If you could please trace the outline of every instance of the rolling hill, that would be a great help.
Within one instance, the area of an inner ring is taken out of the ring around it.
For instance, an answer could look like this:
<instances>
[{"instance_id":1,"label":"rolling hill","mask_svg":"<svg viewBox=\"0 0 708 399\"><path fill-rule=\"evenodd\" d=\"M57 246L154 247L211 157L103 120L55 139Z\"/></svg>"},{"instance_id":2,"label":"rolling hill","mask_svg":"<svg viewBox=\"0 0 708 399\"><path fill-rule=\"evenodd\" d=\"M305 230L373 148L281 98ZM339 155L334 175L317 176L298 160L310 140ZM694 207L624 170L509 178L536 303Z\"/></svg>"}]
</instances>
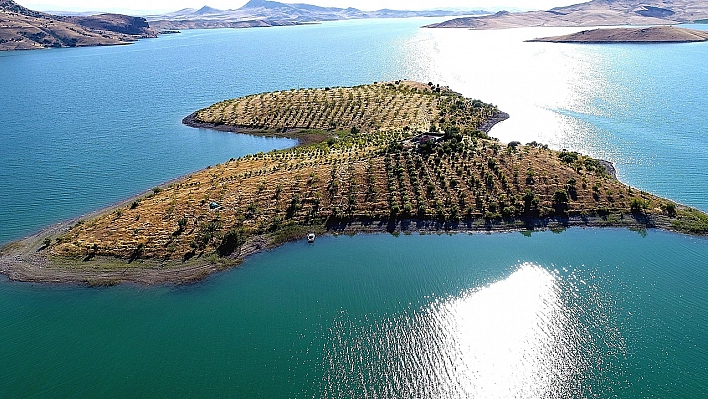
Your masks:
<instances>
[{"instance_id":1,"label":"rolling hill","mask_svg":"<svg viewBox=\"0 0 708 399\"><path fill-rule=\"evenodd\" d=\"M502 11L488 16L458 18L439 23L425 26L431 28L501 29L507 28L548 26L553 27L599 26L638 25L661 25L687 23L708 19L708 2L704 1L672 0L650 0L646 1L630 0L593 0L584 3L563 7L559 7L545 11L513 12Z\"/></svg>"},{"instance_id":2,"label":"rolling hill","mask_svg":"<svg viewBox=\"0 0 708 399\"><path fill-rule=\"evenodd\" d=\"M156 32L152 30L146 20L142 18L118 14L104 14L89 16L62 16L49 14L28 9L10 0L0 0L0 50L24 50L63 47L72 47L125 44L143 38L156 36Z\"/></svg>"}]
</instances>

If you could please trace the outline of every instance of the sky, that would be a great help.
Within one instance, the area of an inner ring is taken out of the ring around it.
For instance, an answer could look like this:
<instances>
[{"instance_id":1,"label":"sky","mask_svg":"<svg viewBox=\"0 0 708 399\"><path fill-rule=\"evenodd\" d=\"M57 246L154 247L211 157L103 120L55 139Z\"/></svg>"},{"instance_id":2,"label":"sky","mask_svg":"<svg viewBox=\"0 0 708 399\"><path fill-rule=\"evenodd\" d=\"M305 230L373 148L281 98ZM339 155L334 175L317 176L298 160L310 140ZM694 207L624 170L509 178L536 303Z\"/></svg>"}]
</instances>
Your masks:
<instances>
[{"instance_id":1,"label":"sky","mask_svg":"<svg viewBox=\"0 0 708 399\"><path fill-rule=\"evenodd\" d=\"M302 3L345 8L353 7L365 10L376 10L386 8L404 10L418 10L448 8L479 9L499 10L504 9L549 9L554 7L580 3L587 0L437 0L433 1L427 0L277 0L286 3ZM20 4L31 9L43 11L90 11L143 13L176 11L185 8L200 8L205 5L219 9L236 9L245 4L248 0L98 0L14 0Z\"/></svg>"}]
</instances>

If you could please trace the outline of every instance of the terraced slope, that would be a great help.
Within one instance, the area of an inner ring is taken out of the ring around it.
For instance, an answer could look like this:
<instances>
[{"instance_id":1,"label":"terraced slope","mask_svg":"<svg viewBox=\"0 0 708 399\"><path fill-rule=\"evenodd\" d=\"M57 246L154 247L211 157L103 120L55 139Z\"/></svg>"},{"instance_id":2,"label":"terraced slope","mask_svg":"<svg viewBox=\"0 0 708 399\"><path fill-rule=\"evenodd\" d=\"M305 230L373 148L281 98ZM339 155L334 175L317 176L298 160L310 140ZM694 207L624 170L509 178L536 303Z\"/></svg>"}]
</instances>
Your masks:
<instances>
[{"instance_id":1,"label":"terraced slope","mask_svg":"<svg viewBox=\"0 0 708 399\"><path fill-rule=\"evenodd\" d=\"M329 88L292 90L261 94L220 102L193 114L185 122L189 124L208 124L237 129L267 129L281 132L294 129L339 130L349 130L353 128L364 133L384 130L407 129L411 131L426 131L431 128L436 129L442 124L453 124L465 129L475 129L488 119L500 112L496 109L478 101L466 101L446 88L418 83L401 81L396 84L377 84L346 88Z\"/></svg>"},{"instance_id":2,"label":"terraced slope","mask_svg":"<svg viewBox=\"0 0 708 399\"><path fill-rule=\"evenodd\" d=\"M326 142L232 160L194 174L108 215L77 225L52 248L53 254L65 256L95 255L125 258L182 259L210 253L230 255L251 236L283 234L296 227L358 221L392 222L411 219L434 223L492 225L496 222L530 220L553 217L594 216L619 223L625 215L677 215L677 205L629 187L610 176L601 162L575 153L553 151L539 145L501 144L477 130L488 120L501 114L494 106L470 100L448 90L410 82L379 84L351 88L309 89L260 94L218 103L194 114L195 121L261 130L315 129L304 133L331 137ZM410 141L417 132L431 129L447 131L442 142L421 144Z\"/></svg>"},{"instance_id":3,"label":"terraced slope","mask_svg":"<svg viewBox=\"0 0 708 399\"><path fill-rule=\"evenodd\" d=\"M494 106L466 98L443 87L410 82L391 82L348 88L304 89L254 95L222 102L197 112L187 119L192 124L269 134L293 135L311 143L286 150L251 155L207 168L91 219L78 222L60 236L38 235L30 242L8 247L0 255L0 270L14 278L45 281L82 281L101 284L125 281L157 282L190 280L238 262L248 254L293 239L302 239L308 231L479 230L502 230L573 225L659 227L699 234L708 234L708 215L629 187L613 178L603 162L572 152L551 150L539 144L501 143L484 133L494 122L507 117ZM31 250L24 252L16 250L23 245Z\"/></svg>"}]
</instances>

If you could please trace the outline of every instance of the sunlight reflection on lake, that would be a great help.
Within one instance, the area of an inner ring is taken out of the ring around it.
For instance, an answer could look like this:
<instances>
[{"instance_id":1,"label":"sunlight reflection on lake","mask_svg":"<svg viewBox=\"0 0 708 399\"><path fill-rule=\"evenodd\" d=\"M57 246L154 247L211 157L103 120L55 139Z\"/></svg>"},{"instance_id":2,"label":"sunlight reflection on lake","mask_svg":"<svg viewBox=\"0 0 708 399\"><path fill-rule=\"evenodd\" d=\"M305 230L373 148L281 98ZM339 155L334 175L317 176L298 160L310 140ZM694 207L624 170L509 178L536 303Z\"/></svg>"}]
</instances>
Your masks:
<instances>
[{"instance_id":1,"label":"sunlight reflection on lake","mask_svg":"<svg viewBox=\"0 0 708 399\"><path fill-rule=\"evenodd\" d=\"M492 102L513 117L495 127L493 134L503 142L518 140L524 142L537 141L556 146L563 146L568 139L567 135L575 134L579 127L576 120L557 113L556 109L587 109L588 93L583 93L587 88L585 84L593 74L592 82L597 82L598 76L593 65L592 51L580 51L552 43L527 43L523 41L541 36L558 35L574 31L578 28L527 28L498 31L487 31L432 29L422 30L408 44L418 60L417 67L427 76L435 76L439 81L466 95Z\"/></svg>"},{"instance_id":2,"label":"sunlight reflection on lake","mask_svg":"<svg viewBox=\"0 0 708 399\"><path fill-rule=\"evenodd\" d=\"M333 396L345 386L346 397L423 397L454 398L569 397L581 392L588 359L581 354L591 338L582 333L582 327L574 312L569 309L564 294L569 288L562 289L557 275L538 265L523 263L507 278L453 297L438 300L412 315L389 319L375 327L361 325L344 314L329 331L334 338L326 348L325 378L327 382L325 392ZM355 338L351 331L359 331Z\"/></svg>"},{"instance_id":3,"label":"sunlight reflection on lake","mask_svg":"<svg viewBox=\"0 0 708 399\"><path fill-rule=\"evenodd\" d=\"M582 341L578 328L562 299L561 290L556 276L540 266L525 263L507 278L433 307L430 311L446 338L442 349L452 358L450 379L449 383L458 384L464 394L460 397L508 398L513 397L545 397L554 392L572 393L572 384L582 373L582 362L577 357L577 347Z\"/></svg>"}]
</instances>

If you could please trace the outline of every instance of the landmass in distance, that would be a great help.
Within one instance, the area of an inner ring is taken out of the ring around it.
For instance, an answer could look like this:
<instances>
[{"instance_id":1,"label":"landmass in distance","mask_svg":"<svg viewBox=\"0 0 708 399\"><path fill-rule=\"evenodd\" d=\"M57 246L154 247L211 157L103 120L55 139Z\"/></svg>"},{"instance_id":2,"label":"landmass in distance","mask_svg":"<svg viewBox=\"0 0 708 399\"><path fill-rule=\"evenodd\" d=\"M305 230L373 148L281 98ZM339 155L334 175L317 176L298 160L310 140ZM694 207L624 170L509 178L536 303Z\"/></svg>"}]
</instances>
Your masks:
<instances>
[{"instance_id":1,"label":"landmass in distance","mask_svg":"<svg viewBox=\"0 0 708 399\"><path fill-rule=\"evenodd\" d=\"M74 47L127 44L142 38L151 38L157 36L157 32L152 29L144 18L135 17L118 14L103 14L91 16L63 16L49 14L28 9L10 0L0 0L0 50L26 50L65 47Z\"/></svg>"},{"instance_id":2,"label":"landmass in distance","mask_svg":"<svg viewBox=\"0 0 708 399\"><path fill-rule=\"evenodd\" d=\"M671 26L654 26L656 27L636 28L616 28L588 30L566 35L533 39L527 41L534 42L577 43L669 43L692 42L701 42L708 41L708 31L704 31L688 29Z\"/></svg>"},{"instance_id":3,"label":"landmass in distance","mask_svg":"<svg viewBox=\"0 0 708 399\"><path fill-rule=\"evenodd\" d=\"M708 2L704 1L675 0L671 1L653 0L644 1L634 0L593 0L585 3L555 8L545 11L513 12L503 11L487 16L457 18L439 23L427 25L426 27L435 28L499 29L525 27L589 27L631 25L636 26L665 25L708 22Z\"/></svg>"},{"instance_id":4,"label":"landmass in distance","mask_svg":"<svg viewBox=\"0 0 708 399\"><path fill-rule=\"evenodd\" d=\"M60 47L74 47L128 44L139 39L156 37L158 33L166 34L179 33L179 29L236 28L265 27L299 25L330 21L351 19L382 18L432 17L480 14L486 13L480 10L439 10L417 11L393 10L364 11L353 8L322 7L305 4L287 4L273 1L253 0L236 10L220 10L206 6L199 9L185 9L161 15L152 15L145 18L117 14L77 15L58 11L58 15L31 10L18 4L11 0L0 0L0 50L25 50Z\"/></svg>"}]
</instances>

